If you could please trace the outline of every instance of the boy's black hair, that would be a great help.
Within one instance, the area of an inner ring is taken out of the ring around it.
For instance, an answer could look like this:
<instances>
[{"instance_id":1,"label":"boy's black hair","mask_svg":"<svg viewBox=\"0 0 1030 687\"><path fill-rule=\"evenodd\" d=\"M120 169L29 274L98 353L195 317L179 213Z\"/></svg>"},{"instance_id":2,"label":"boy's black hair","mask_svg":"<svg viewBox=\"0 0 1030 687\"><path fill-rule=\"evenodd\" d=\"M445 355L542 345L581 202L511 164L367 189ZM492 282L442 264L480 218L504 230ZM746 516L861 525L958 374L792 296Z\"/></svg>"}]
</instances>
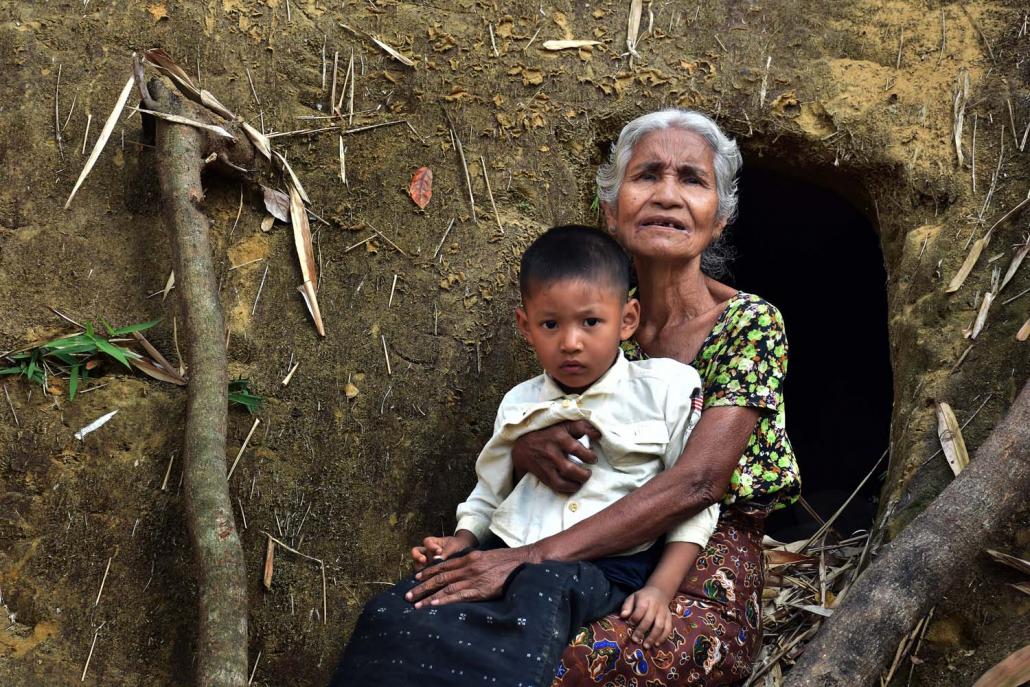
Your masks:
<instances>
[{"instance_id":1,"label":"boy's black hair","mask_svg":"<svg viewBox=\"0 0 1030 687\"><path fill-rule=\"evenodd\" d=\"M629 257L615 239L603 231L586 226L571 224L551 228L535 240L523 254L520 271L520 290L523 300L539 285L566 279L578 279L603 280L619 291L625 299L630 287L631 263Z\"/></svg>"}]
</instances>

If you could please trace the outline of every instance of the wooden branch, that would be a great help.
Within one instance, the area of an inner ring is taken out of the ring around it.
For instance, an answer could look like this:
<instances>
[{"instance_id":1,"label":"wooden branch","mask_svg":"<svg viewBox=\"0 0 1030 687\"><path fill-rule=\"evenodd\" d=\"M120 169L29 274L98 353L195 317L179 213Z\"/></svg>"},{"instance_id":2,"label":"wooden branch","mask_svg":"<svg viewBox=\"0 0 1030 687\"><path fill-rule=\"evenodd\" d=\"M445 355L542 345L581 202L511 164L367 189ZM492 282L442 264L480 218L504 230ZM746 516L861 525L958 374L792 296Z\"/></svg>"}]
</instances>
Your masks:
<instances>
[{"instance_id":1,"label":"wooden branch","mask_svg":"<svg viewBox=\"0 0 1030 687\"><path fill-rule=\"evenodd\" d=\"M180 306L186 331L187 357L190 374L184 452L184 474L186 486L186 513L195 558L200 609L196 668L198 685L240 687L247 685L247 593L243 553L235 525L226 476L225 442L228 410L227 371L224 324L213 263L208 220L200 208L203 198L201 171L213 152L228 170L253 166L255 155L245 135L238 135L235 144L204 129L158 119L156 123L157 163L165 214L171 235ZM154 110L199 121L213 122L206 110L172 92L161 79L151 79L148 92Z\"/></svg>"},{"instance_id":2,"label":"wooden branch","mask_svg":"<svg viewBox=\"0 0 1030 687\"><path fill-rule=\"evenodd\" d=\"M995 528L1026 504L1026 495L1030 490L1030 382L1026 383L1004 419L997 425L966 468L939 496L899 534L882 555L863 573L786 678L785 687L850 687L873 684L899 642L942 595L963 578L971 560L980 555Z\"/></svg>"}]
</instances>

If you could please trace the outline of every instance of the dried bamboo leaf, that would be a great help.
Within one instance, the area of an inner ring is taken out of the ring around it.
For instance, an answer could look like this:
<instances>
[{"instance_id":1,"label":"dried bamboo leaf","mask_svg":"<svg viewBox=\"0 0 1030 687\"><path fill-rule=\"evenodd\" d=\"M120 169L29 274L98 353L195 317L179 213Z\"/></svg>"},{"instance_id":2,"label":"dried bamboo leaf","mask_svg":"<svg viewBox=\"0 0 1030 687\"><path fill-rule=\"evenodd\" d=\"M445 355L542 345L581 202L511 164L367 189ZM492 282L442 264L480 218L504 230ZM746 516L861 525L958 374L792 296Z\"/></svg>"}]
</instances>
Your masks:
<instances>
[{"instance_id":1,"label":"dried bamboo leaf","mask_svg":"<svg viewBox=\"0 0 1030 687\"><path fill-rule=\"evenodd\" d=\"M583 47L587 47L601 44L601 42L596 40L548 40L541 45L542 49L550 51L559 51L569 49L577 49Z\"/></svg>"},{"instance_id":2,"label":"dried bamboo leaf","mask_svg":"<svg viewBox=\"0 0 1030 687\"><path fill-rule=\"evenodd\" d=\"M639 57L636 48L642 11L642 0L632 0L630 6L627 29L627 38L626 40L628 52L635 57Z\"/></svg>"},{"instance_id":3,"label":"dried bamboo leaf","mask_svg":"<svg viewBox=\"0 0 1030 687\"><path fill-rule=\"evenodd\" d=\"M378 46L401 63L414 68L416 63L387 44L375 36L370 36L370 39Z\"/></svg>"},{"instance_id":4,"label":"dried bamboo leaf","mask_svg":"<svg viewBox=\"0 0 1030 687\"><path fill-rule=\"evenodd\" d=\"M311 232L304 205L301 198L299 190L295 185L289 183L290 219L293 227L295 246L300 264L304 281L317 282L317 271L312 244Z\"/></svg>"},{"instance_id":5,"label":"dried bamboo leaf","mask_svg":"<svg viewBox=\"0 0 1030 687\"><path fill-rule=\"evenodd\" d=\"M96 420L90 423L75 433L74 437L80 441L84 440L85 436L101 427L109 421L118 411L117 409L100 417Z\"/></svg>"},{"instance_id":6,"label":"dried bamboo leaf","mask_svg":"<svg viewBox=\"0 0 1030 687\"><path fill-rule=\"evenodd\" d=\"M290 215L293 228L295 246L300 264L304 281L298 288L304 298L306 305L313 320L319 335L325 336L325 332L314 286L317 282L317 269L315 261L310 230L306 212L299 191L291 182L288 186L290 193Z\"/></svg>"},{"instance_id":7,"label":"dried bamboo leaf","mask_svg":"<svg viewBox=\"0 0 1030 687\"><path fill-rule=\"evenodd\" d=\"M972 687L1018 687L1030 681L1030 645L1027 645L1011 654L989 670L975 683Z\"/></svg>"},{"instance_id":8,"label":"dried bamboo leaf","mask_svg":"<svg viewBox=\"0 0 1030 687\"><path fill-rule=\"evenodd\" d=\"M268 212L274 217L285 223L290 222L290 198L287 194L272 188L260 184L263 195L264 204Z\"/></svg>"},{"instance_id":9,"label":"dried bamboo leaf","mask_svg":"<svg viewBox=\"0 0 1030 687\"><path fill-rule=\"evenodd\" d=\"M1021 342L1026 341L1030 336L1030 317L1021 327L1018 331L1016 335L1016 339Z\"/></svg>"},{"instance_id":10,"label":"dried bamboo leaf","mask_svg":"<svg viewBox=\"0 0 1030 687\"><path fill-rule=\"evenodd\" d=\"M1025 560L993 549L986 549L986 552L996 561L1012 568L1026 575L1030 575L1030 561Z\"/></svg>"},{"instance_id":11,"label":"dried bamboo leaf","mask_svg":"<svg viewBox=\"0 0 1030 687\"><path fill-rule=\"evenodd\" d=\"M277 151L272 151L284 170L287 172L293 187L295 187L304 203L310 204L310 200L305 191L300 181L284 157Z\"/></svg>"},{"instance_id":12,"label":"dried bamboo leaf","mask_svg":"<svg viewBox=\"0 0 1030 687\"><path fill-rule=\"evenodd\" d=\"M173 269L170 273L163 291L162 301L166 300L167 297L171 290L174 286L175 282L175 274Z\"/></svg>"},{"instance_id":13,"label":"dried bamboo leaf","mask_svg":"<svg viewBox=\"0 0 1030 687\"><path fill-rule=\"evenodd\" d=\"M116 124L132 90L134 83L134 77L130 76L122 90L111 113L106 122L83 169L80 174L63 208L68 209L72 200L83 182L92 169L110 136Z\"/></svg>"},{"instance_id":14,"label":"dried bamboo leaf","mask_svg":"<svg viewBox=\"0 0 1030 687\"><path fill-rule=\"evenodd\" d=\"M228 121L236 120L236 115L222 104L215 96L208 91L201 89L200 96L201 104L222 117Z\"/></svg>"},{"instance_id":15,"label":"dried bamboo leaf","mask_svg":"<svg viewBox=\"0 0 1030 687\"><path fill-rule=\"evenodd\" d=\"M1008 585L1025 594L1030 595L1030 582L1021 582L1019 583L1011 583Z\"/></svg>"},{"instance_id":16,"label":"dried bamboo leaf","mask_svg":"<svg viewBox=\"0 0 1030 687\"><path fill-rule=\"evenodd\" d=\"M253 145L271 162L271 146L270 141L267 136L256 129L251 125L245 121L240 120L240 124L250 139Z\"/></svg>"},{"instance_id":17,"label":"dried bamboo leaf","mask_svg":"<svg viewBox=\"0 0 1030 687\"><path fill-rule=\"evenodd\" d=\"M969 464L969 457L964 442L959 424L950 405L944 402L937 402L936 407L936 413L938 421L938 434L947 462L956 476Z\"/></svg>"},{"instance_id":18,"label":"dried bamboo leaf","mask_svg":"<svg viewBox=\"0 0 1030 687\"><path fill-rule=\"evenodd\" d=\"M199 101L201 96L200 90L194 84L191 79L186 73L169 55L159 48L144 50L144 59L152 64L161 72L173 80L182 90L184 94L188 95L191 99Z\"/></svg>"},{"instance_id":19,"label":"dried bamboo leaf","mask_svg":"<svg viewBox=\"0 0 1030 687\"><path fill-rule=\"evenodd\" d=\"M972 326L967 334L967 338L975 339L979 334L984 326L989 309L995 297L995 293L989 291L985 293L979 310Z\"/></svg>"},{"instance_id":20,"label":"dried bamboo leaf","mask_svg":"<svg viewBox=\"0 0 1030 687\"><path fill-rule=\"evenodd\" d=\"M1030 252L1030 240L1017 253L1010 264L1001 282L998 292L999 293L1003 290L1007 284L1013 277L1023 261Z\"/></svg>"},{"instance_id":21,"label":"dried bamboo leaf","mask_svg":"<svg viewBox=\"0 0 1030 687\"><path fill-rule=\"evenodd\" d=\"M813 564L818 561L815 557L792 552L784 550L765 550L765 557L767 568L801 563L808 564Z\"/></svg>"},{"instance_id":22,"label":"dried bamboo leaf","mask_svg":"<svg viewBox=\"0 0 1030 687\"><path fill-rule=\"evenodd\" d=\"M945 290L946 293L952 293L956 291L961 287L976 263L989 240L991 234L987 234L984 238L976 239L958 272L949 284Z\"/></svg>"},{"instance_id":23,"label":"dried bamboo leaf","mask_svg":"<svg viewBox=\"0 0 1030 687\"><path fill-rule=\"evenodd\" d=\"M155 111L142 108L133 108L134 111L149 115L175 123L191 126L213 132L217 135L227 138L235 142L237 138L223 127L198 121L181 116L173 114Z\"/></svg>"},{"instance_id":24,"label":"dried bamboo leaf","mask_svg":"<svg viewBox=\"0 0 1030 687\"><path fill-rule=\"evenodd\" d=\"M187 381L173 371L167 371L145 359L134 359L130 358L129 362L140 371L157 380L181 386L185 386Z\"/></svg>"},{"instance_id":25,"label":"dried bamboo leaf","mask_svg":"<svg viewBox=\"0 0 1030 687\"><path fill-rule=\"evenodd\" d=\"M315 324L316 329L320 336L325 336L325 332L313 284L309 281L305 282L296 288L300 292L305 302L305 304Z\"/></svg>"}]
</instances>

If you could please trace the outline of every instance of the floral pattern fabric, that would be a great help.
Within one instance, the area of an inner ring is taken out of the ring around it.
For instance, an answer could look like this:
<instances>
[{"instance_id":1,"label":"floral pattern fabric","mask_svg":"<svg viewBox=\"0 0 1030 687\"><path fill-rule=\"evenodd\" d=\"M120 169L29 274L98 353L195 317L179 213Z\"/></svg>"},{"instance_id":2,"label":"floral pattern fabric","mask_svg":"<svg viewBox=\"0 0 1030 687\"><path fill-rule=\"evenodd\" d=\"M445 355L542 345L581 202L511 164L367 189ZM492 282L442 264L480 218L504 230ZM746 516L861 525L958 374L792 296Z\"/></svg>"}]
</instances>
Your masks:
<instances>
[{"instance_id":1,"label":"floral pattern fabric","mask_svg":"<svg viewBox=\"0 0 1030 687\"><path fill-rule=\"evenodd\" d=\"M764 513L748 514L733 506L722 511L717 529L696 561L670 606L674 613L672 637L648 650L630 640L630 627L616 615L609 615L580 629L563 654L551 687L706 687L740 684L751 674L753 656L761 640L761 595L764 582L761 545Z\"/></svg>"},{"instance_id":2,"label":"floral pattern fabric","mask_svg":"<svg viewBox=\"0 0 1030 687\"><path fill-rule=\"evenodd\" d=\"M786 507L799 499L801 486L798 467L786 432L783 384L787 369L787 341L781 314L774 306L756 295L739 292L732 297L691 364L702 377L704 407L734 406L753 407L763 410L733 476L723 504L746 503L755 508L770 511ZM648 357L634 340L622 344L627 356L630 360Z\"/></svg>"}]
</instances>

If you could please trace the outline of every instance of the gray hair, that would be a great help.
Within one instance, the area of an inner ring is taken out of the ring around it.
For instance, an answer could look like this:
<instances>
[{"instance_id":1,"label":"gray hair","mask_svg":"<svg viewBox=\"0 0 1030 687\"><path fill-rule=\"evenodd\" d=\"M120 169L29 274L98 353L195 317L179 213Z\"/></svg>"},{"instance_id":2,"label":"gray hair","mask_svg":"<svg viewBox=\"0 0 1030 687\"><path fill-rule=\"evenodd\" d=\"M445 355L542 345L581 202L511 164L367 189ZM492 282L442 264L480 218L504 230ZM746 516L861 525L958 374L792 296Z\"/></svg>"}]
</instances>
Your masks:
<instances>
[{"instance_id":1,"label":"gray hair","mask_svg":"<svg viewBox=\"0 0 1030 687\"><path fill-rule=\"evenodd\" d=\"M668 128L677 128L700 135L713 150L713 162L718 198L717 218L729 224L736 218L738 199L738 184L737 175L742 164L742 158L736 142L726 136L712 119L696 111L671 108L640 116L624 126L612 148L609 160L599 168L596 177L598 197L606 205L614 207L617 203L618 194L624 180L626 168L638 142L649 133ZM720 276L727 271L726 264L732 257L732 249L725 240L725 231L702 253L702 269L712 276Z\"/></svg>"}]
</instances>

